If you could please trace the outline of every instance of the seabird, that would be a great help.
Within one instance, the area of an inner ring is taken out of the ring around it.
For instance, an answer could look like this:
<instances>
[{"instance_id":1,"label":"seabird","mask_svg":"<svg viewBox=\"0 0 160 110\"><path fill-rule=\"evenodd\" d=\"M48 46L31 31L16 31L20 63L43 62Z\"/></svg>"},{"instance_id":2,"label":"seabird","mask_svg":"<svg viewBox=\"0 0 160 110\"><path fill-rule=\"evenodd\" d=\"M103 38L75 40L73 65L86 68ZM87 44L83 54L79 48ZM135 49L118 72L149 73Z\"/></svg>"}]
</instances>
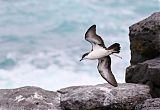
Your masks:
<instances>
[{"instance_id":1,"label":"seabird","mask_svg":"<svg viewBox=\"0 0 160 110\"><path fill-rule=\"evenodd\" d=\"M82 57L80 61L82 61L84 59L88 59L93 60L98 59L98 64L97 68L102 77L109 83L114 86L117 87L117 82L111 70L111 59L109 55L114 55L120 58L121 58L120 56L113 54L115 53L119 53L120 51L120 45L119 43L115 43L110 46L107 49L106 47L103 40L100 36L96 34L96 25L92 25L87 31L85 34L85 40L86 40L91 43L92 47L91 51L86 53L83 55L82 56Z\"/></svg>"}]
</instances>

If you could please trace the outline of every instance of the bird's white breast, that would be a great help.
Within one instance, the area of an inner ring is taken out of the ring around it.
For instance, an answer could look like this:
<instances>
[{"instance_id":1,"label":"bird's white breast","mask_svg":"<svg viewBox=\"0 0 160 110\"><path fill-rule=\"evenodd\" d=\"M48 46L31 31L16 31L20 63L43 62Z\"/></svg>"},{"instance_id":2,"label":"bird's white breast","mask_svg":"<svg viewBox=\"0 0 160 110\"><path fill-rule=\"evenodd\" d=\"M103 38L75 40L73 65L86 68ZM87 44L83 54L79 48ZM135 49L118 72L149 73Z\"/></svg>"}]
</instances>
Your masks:
<instances>
[{"instance_id":1,"label":"bird's white breast","mask_svg":"<svg viewBox=\"0 0 160 110\"><path fill-rule=\"evenodd\" d=\"M104 49L96 49L98 50L91 51L86 57L87 59L91 59L92 60L102 58L111 54L112 52L112 51Z\"/></svg>"}]
</instances>

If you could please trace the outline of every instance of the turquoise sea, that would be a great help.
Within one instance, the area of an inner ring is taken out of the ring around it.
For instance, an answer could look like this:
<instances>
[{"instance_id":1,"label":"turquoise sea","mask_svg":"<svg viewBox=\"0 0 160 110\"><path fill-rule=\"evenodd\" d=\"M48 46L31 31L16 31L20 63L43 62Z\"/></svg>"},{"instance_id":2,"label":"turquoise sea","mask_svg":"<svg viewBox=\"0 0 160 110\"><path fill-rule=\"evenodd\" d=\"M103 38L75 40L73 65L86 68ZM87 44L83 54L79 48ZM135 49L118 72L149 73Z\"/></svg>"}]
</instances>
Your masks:
<instances>
[{"instance_id":1,"label":"turquoise sea","mask_svg":"<svg viewBox=\"0 0 160 110\"><path fill-rule=\"evenodd\" d=\"M120 83L124 82L125 71L126 67L130 65L130 54L128 33L129 33L128 27L137 22L149 16L154 12L160 11L160 0L0 0L0 88L12 88L24 86L37 86L45 89L54 90L65 87L76 85L89 85L101 83L105 83L106 82L99 74L97 70L97 61L87 61L79 62L82 54L90 50L91 46L84 38L85 31L92 25L97 24L97 32L105 41L106 47L116 42L121 43L121 52L119 55L123 57L122 60L116 57L112 56L112 69L118 82Z\"/></svg>"}]
</instances>

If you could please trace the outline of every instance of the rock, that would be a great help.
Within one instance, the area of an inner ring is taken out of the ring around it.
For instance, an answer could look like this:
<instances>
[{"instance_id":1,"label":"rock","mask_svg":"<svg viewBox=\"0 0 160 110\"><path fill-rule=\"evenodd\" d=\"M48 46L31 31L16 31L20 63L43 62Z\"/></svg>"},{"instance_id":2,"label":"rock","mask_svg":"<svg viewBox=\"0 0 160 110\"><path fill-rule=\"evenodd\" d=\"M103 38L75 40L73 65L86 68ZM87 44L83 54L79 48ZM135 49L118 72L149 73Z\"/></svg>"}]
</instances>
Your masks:
<instances>
[{"instance_id":1,"label":"rock","mask_svg":"<svg viewBox=\"0 0 160 110\"><path fill-rule=\"evenodd\" d=\"M130 40L131 58L131 65L136 65L134 64L140 63L146 60L152 59L157 57L160 56L160 12L158 12L151 15L151 16L129 27L129 36Z\"/></svg>"},{"instance_id":2,"label":"rock","mask_svg":"<svg viewBox=\"0 0 160 110\"><path fill-rule=\"evenodd\" d=\"M60 90L56 92L44 90L40 88L36 87L24 87L13 89L0 89L0 110L107 110L133 110L137 104L138 104L151 97L149 93L150 89L147 85L133 84L128 84L130 83L126 84L119 84L119 86L118 87L114 87L108 84L101 84L93 86L77 86L65 88Z\"/></svg>"},{"instance_id":3,"label":"rock","mask_svg":"<svg viewBox=\"0 0 160 110\"><path fill-rule=\"evenodd\" d=\"M135 110L160 110L160 98L155 98L153 99L147 99L144 103L140 104L138 104L135 108Z\"/></svg>"},{"instance_id":4,"label":"rock","mask_svg":"<svg viewBox=\"0 0 160 110\"><path fill-rule=\"evenodd\" d=\"M61 110L60 107L60 94L56 92L48 91L42 89L37 87L21 87L23 88L11 89L1 89L0 92L0 110Z\"/></svg>"},{"instance_id":5,"label":"rock","mask_svg":"<svg viewBox=\"0 0 160 110\"><path fill-rule=\"evenodd\" d=\"M148 60L142 63L140 63L136 65L131 66L126 69L126 82L131 83L136 83L145 84L149 85L151 89L151 93L152 97L160 97L160 57L150 60Z\"/></svg>"},{"instance_id":6,"label":"rock","mask_svg":"<svg viewBox=\"0 0 160 110\"><path fill-rule=\"evenodd\" d=\"M114 87L108 84L101 84L93 86L77 86L65 88L58 91L60 94L61 92L61 106L63 110L131 110L135 108L136 104L137 104L151 97L149 93L149 87L145 85L133 84L128 84L119 84L118 87Z\"/></svg>"},{"instance_id":7,"label":"rock","mask_svg":"<svg viewBox=\"0 0 160 110\"><path fill-rule=\"evenodd\" d=\"M149 85L151 89L151 93L152 97L160 97L160 12L158 12L153 14L149 17L129 27L130 32L129 33L130 42L131 56L131 66L129 66L126 70L126 78L125 78L127 83L136 83L145 84Z\"/></svg>"}]
</instances>

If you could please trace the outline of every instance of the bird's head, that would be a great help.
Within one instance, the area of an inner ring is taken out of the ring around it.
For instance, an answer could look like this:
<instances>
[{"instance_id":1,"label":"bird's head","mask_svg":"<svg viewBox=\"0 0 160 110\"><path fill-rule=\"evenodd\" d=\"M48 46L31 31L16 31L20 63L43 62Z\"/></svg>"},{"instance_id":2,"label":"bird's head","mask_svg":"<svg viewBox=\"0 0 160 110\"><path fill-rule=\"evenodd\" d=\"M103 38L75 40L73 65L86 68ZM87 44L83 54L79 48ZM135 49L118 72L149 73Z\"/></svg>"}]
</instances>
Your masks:
<instances>
[{"instance_id":1,"label":"bird's head","mask_svg":"<svg viewBox=\"0 0 160 110\"><path fill-rule=\"evenodd\" d=\"M90 52L83 54L81 59L79 60L82 61L84 59L86 59L86 57L89 53Z\"/></svg>"}]
</instances>

